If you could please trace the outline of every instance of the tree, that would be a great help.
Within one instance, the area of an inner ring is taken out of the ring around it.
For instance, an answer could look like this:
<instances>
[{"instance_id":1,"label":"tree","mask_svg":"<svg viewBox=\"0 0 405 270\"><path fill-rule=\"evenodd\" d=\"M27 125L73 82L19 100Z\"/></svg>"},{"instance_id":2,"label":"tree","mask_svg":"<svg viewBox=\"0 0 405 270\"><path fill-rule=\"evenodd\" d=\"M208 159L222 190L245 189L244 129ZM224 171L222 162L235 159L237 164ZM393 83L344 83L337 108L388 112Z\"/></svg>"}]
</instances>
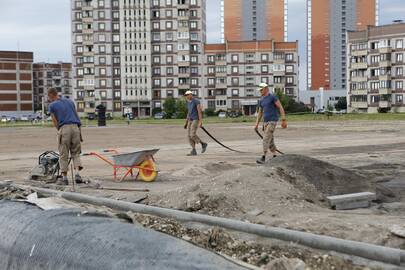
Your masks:
<instances>
[{"instance_id":1,"label":"tree","mask_svg":"<svg viewBox=\"0 0 405 270\"><path fill-rule=\"evenodd\" d=\"M284 94L283 89L279 88L276 88L275 90L275 94L279 99L284 109L287 113L288 113L309 112L310 110L305 104L296 102L294 99Z\"/></svg>"},{"instance_id":2,"label":"tree","mask_svg":"<svg viewBox=\"0 0 405 270\"><path fill-rule=\"evenodd\" d=\"M176 102L175 106L177 115L177 118L180 119L186 118L187 114L187 102L183 99L177 99Z\"/></svg>"},{"instance_id":3,"label":"tree","mask_svg":"<svg viewBox=\"0 0 405 270\"><path fill-rule=\"evenodd\" d=\"M347 101L346 97L341 97L337 100L339 101L335 104L335 109L338 111L343 110L347 110Z\"/></svg>"},{"instance_id":4,"label":"tree","mask_svg":"<svg viewBox=\"0 0 405 270\"><path fill-rule=\"evenodd\" d=\"M172 116L176 111L176 100L173 98L167 98L164 103L163 105L164 111L166 114L166 116L167 118L171 118Z\"/></svg>"}]
</instances>

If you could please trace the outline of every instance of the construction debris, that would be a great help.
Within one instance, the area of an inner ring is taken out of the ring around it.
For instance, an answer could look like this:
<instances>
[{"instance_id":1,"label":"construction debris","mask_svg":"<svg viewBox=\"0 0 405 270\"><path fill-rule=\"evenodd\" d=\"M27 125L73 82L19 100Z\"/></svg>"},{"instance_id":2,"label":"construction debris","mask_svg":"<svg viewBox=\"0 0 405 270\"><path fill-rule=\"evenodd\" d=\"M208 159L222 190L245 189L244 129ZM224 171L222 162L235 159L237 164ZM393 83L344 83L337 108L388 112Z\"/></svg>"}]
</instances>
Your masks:
<instances>
[{"instance_id":1,"label":"construction debris","mask_svg":"<svg viewBox=\"0 0 405 270\"><path fill-rule=\"evenodd\" d=\"M366 208L370 206L371 202L371 201L376 200L376 195L375 193L367 192L362 192L360 193L355 193L347 194L332 196L328 196L327 198L329 202L331 207L337 210L346 210L360 208Z\"/></svg>"}]
</instances>

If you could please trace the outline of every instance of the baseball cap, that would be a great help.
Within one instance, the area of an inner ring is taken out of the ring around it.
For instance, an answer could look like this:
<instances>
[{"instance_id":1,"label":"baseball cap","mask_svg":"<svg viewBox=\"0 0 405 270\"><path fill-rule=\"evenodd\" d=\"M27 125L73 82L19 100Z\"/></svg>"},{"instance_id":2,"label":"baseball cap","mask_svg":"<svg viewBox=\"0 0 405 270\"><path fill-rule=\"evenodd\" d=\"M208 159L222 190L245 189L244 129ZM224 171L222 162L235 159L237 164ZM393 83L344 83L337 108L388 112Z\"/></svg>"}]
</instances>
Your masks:
<instances>
[{"instance_id":1,"label":"baseball cap","mask_svg":"<svg viewBox=\"0 0 405 270\"><path fill-rule=\"evenodd\" d=\"M191 94L192 95L193 94L192 91L189 90L185 92L184 95L188 95Z\"/></svg>"},{"instance_id":2,"label":"baseball cap","mask_svg":"<svg viewBox=\"0 0 405 270\"><path fill-rule=\"evenodd\" d=\"M268 84L264 83L260 83L257 90L260 91L264 88L268 87Z\"/></svg>"}]
</instances>

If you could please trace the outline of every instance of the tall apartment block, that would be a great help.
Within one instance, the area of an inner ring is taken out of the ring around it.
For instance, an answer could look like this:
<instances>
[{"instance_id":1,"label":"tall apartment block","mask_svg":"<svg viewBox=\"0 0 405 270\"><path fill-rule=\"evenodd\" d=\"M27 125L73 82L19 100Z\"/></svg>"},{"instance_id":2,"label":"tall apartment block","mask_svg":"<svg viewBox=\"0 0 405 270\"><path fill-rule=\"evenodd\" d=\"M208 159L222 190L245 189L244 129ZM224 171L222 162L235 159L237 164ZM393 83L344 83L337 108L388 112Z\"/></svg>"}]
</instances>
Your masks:
<instances>
[{"instance_id":1,"label":"tall apartment block","mask_svg":"<svg viewBox=\"0 0 405 270\"><path fill-rule=\"evenodd\" d=\"M33 109L32 97L33 91L32 69L33 59L33 52L5 51L0 51L0 113L3 115L20 115L24 113L32 113Z\"/></svg>"},{"instance_id":2,"label":"tall apartment block","mask_svg":"<svg viewBox=\"0 0 405 270\"><path fill-rule=\"evenodd\" d=\"M346 31L363 30L369 25L378 25L378 12L379 0L341 0L337 1L331 0L307 0L307 86L308 90L316 90L322 88L326 90L332 89L335 90L346 89Z\"/></svg>"},{"instance_id":3,"label":"tall apartment block","mask_svg":"<svg viewBox=\"0 0 405 270\"><path fill-rule=\"evenodd\" d=\"M44 99L47 95L47 89L51 87L55 88L61 96L68 98L72 98L72 67L71 63L57 62L59 63L33 63L33 94L34 110L36 111L42 109L42 104Z\"/></svg>"},{"instance_id":4,"label":"tall apartment block","mask_svg":"<svg viewBox=\"0 0 405 270\"><path fill-rule=\"evenodd\" d=\"M405 92L404 84L405 80L404 72L405 68L404 53L405 55L405 23L401 23L374 27L370 26L365 30L348 32L347 70L348 74L347 82L348 100L348 111L367 112L371 113L382 112L405 112L404 96Z\"/></svg>"},{"instance_id":5,"label":"tall apartment block","mask_svg":"<svg viewBox=\"0 0 405 270\"><path fill-rule=\"evenodd\" d=\"M287 41L287 28L288 0L222 0L221 5L221 24L224 40L235 41L264 40L274 40L277 42Z\"/></svg>"},{"instance_id":6,"label":"tall apartment block","mask_svg":"<svg viewBox=\"0 0 405 270\"><path fill-rule=\"evenodd\" d=\"M205 50L204 87L206 92L203 96L203 104L204 108L210 108L216 110L230 110L241 111L246 115L254 114L259 97L257 86L262 82L268 83L272 91L279 89L292 98L296 98L298 94L298 72L299 68L298 49L298 42L277 42L270 40L265 41L228 41L223 44L205 44Z\"/></svg>"},{"instance_id":7,"label":"tall apartment block","mask_svg":"<svg viewBox=\"0 0 405 270\"><path fill-rule=\"evenodd\" d=\"M135 116L149 116L154 108L161 108L165 98L181 95L187 88L197 91L200 87L200 79L202 72L202 47L206 39L205 10L205 0L71 0L72 6L72 37L74 88L76 102L80 112L94 112L97 105L102 104L106 106L108 111L118 115L125 111L132 111Z\"/></svg>"}]
</instances>

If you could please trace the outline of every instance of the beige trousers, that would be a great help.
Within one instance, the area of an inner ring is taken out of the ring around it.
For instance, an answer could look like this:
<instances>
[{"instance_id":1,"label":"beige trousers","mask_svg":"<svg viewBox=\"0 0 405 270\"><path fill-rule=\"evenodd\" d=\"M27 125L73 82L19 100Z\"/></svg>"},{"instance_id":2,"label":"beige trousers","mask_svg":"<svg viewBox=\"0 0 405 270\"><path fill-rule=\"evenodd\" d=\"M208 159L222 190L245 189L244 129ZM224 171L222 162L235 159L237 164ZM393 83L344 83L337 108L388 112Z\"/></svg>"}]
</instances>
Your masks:
<instances>
[{"instance_id":1,"label":"beige trousers","mask_svg":"<svg viewBox=\"0 0 405 270\"><path fill-rule=\"evenodd\" d=\"M81 151L81 135L79 127L75 124L70 125L64 125L57 131L58 148L60 156L59 160L60 168L61 172L64 173L68 172L69 155L72 158L73 164L75 168L83 166L82 165L80 157Z\"/></svg>"},{"instance_id":2,"label":"beige trousers","mask_svg":"<svg viewBox=\"0 0 405 270\"><path fill-rule=\"evenodd\" d=\"M275 152L276 151L276 147L274 141L274 133L277 123L278 122L266 122L264 125L263 147L263 151L264 153L266 152L270 149L271 152Z\"/></svg>"},{"instance_id":3,"label":"beige trousers","mask_svg":"<svg viewBox=\"0 0 405 270\"><path fill-rule=\"evenodd\" d=\"M201 139L198 137L196 133L197 133L198 125L198 120L194 120L190 121L189 119L188 124L188 139L191 146L194 150L196 144L201 143Z\"/></svg>"}]
</instances>

